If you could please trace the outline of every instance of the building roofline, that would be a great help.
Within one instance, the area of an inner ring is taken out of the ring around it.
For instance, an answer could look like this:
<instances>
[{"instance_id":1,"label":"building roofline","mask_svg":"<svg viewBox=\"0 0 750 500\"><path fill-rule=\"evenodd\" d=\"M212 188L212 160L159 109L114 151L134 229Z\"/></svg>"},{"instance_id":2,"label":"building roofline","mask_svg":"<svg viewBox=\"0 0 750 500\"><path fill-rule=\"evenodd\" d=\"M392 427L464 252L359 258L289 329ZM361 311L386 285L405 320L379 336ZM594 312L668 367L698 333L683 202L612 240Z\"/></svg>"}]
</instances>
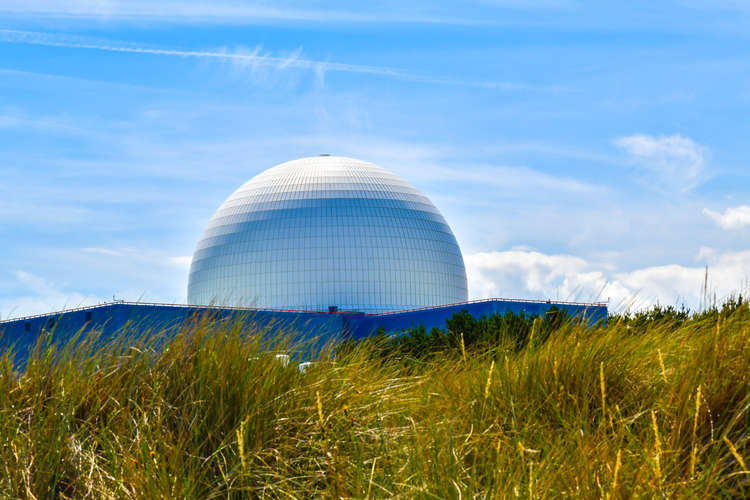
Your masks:
<instances>
[{"instance_id":1,"label":"building roofline","mask_svg":"<svg viewBox=\"0 0 750 500\"><path fill-rule=\"evenodd\" d=\"M572 306L600 307L607 306L607 302L591 302L593 303L562 301L521 299L499 298L486 298L440 305L390 311L378 313L364 313L348 311L325 311L279 308L264 308L229 306L164 303L117 300L94 305L66 309L44 313L0 320L0 324L22 321L51 316L62 315L74 312L90 310L118 305L138 305L138 306L187 308L207 310L217 309L237 311L260 312L275 312L316 314L361 315L374 317L437 309L486 302L503 302L526 303Z\"/></svg>"}]
</instances>

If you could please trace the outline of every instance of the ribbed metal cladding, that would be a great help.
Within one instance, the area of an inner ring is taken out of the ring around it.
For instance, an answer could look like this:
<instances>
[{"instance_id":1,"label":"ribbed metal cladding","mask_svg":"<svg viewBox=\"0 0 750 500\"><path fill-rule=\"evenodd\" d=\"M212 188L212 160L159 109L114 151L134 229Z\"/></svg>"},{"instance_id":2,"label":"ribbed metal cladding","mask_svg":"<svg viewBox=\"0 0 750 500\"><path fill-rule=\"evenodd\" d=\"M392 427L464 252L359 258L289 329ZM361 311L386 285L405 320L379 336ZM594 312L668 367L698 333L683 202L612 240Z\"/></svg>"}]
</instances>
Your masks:
<instances>
[{"instance_id":1,"label":"ribbed metal cladding","mask_svg":"<svg viewBox=\"0 0 750 500\"><path fill-rule=\"evenodd\" d=\"M462 255L453 233L438 210L421 192L396 175L376 165L355 159L332 156L318 156L286 162L263 172L240 187L219 208L210 221L196 249L191 265L188 288L188 303L327 311L334 305L341 311L381 312L467 301L467 281Z\"/></svg>"}]
</instances>

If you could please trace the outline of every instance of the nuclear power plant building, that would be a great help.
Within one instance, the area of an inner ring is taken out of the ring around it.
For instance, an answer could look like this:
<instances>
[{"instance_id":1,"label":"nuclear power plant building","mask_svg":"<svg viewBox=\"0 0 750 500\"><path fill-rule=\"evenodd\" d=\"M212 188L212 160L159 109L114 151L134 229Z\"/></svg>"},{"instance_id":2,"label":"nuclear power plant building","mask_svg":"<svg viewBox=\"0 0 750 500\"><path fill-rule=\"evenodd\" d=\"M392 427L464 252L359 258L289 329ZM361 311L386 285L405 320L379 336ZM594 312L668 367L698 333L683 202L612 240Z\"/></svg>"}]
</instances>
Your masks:
<instances>
[{"instance_id":1,"label":"nuclear power plant building","mask_svg":"<svg viewBox=\"0 0 750 500\"><path fill-rule=\"evenodd\" d=\"M464 310L475 316L511 312L540 315L553 306L594 322L607 320L606 304L490 299L468 302L467 278L461 251L452 230L433 203L410 183L382 167L352 158L322 155L286 162L266 170L243 184L218 207L199 240L190 266L186 305L116 302L0 322L3 345L15 344L20 352L47 331L60 341L81 330L98 329L112 333L128 324L150 324L152 328L175 328L196 315L209 315L222 319L242 317L251 318L255 326L270 325L277 328L311 328L324 335L359 338L380 330L394 334L415 326L442 327L451 315Z\"/></svg>"}]
</instances>

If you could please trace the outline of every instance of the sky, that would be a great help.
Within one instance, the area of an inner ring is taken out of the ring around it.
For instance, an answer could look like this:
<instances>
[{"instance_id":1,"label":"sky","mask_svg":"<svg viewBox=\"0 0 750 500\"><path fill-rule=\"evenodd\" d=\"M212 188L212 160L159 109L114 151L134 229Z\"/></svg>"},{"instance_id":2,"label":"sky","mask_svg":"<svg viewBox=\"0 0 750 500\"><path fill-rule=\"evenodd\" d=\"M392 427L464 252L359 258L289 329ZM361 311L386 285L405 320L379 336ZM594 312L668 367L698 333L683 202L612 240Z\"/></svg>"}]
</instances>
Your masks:
<instances>
[{"instance_id":1,"label":"sky","mask_svg":"<svg viewBox=\"0 0 750 500\"><path fill-rule=\"evenodd\" d=\"M5 319L118 299L184 303L189 262L202 230L221 202L246 180L281 162L322 153L355 157L390 169L424 192L441 211L455 232L467 267L470 299L500 297L608 302L614 311L635 310L657 304L703 308L705 276L712 301L748 290L750 270L750 0L680 0L617 2L558 0L375 1L371 2L288 1L4 0L0 4L0 318Z\"/></svg>"}]
</instances>

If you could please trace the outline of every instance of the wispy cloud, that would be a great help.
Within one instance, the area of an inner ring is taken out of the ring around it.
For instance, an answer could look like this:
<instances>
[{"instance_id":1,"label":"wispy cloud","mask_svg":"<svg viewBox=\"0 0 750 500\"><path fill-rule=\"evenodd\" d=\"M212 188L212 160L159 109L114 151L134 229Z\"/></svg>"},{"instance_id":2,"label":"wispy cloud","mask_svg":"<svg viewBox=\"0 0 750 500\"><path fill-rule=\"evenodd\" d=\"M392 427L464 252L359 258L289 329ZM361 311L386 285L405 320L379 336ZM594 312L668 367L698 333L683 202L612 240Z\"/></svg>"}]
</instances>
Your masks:
<instances>
[{"instance_id":1,"label":"wispy cloud","mask_svg":"<svg viewBox=\"0 0 750 500\"><path fill-rule=\"evenodd\" d=\"M21 294L9 300L4 300L0 312L0 316L3 320L11 318L43 313L58 310L101 303L105 300L94 295L69 290L64 286L23 270L18 269L13 274L15 285L21 292Z\"/></svg>"},{"instance_id":2,"label":"wispy cloud","mask_svg":"<svg viewBox=\"0 0 750 500\"><path fill-rule=\"evenodd\" d=\"M750 4L745 0L681 0L679 3L689 8L693 8L703 10L711 10L728 11L738 13L745 13L750 12Z\"/></svg>"},{"instance_id":3,"label":"wispy cloud","mask_svg":"<svg viewBox=\"0 0 750 500\"><path fill-rule=\"evenodd\" d=\"M606 188L569 177L548 174L523 166L483 165L472 165L464 170L445 167L436 167L429 171L429 175L438 177L442 180L466 183L474 187L478 185L504 189L506 195L511 192L527 195L528 191L569 193L579 195L589 195L604 192Z\"/></svg>"},{"instance_id":4,"label":"wispy cloud","mask_svg":"<svg viewBox=\"0 0 750 500\"><path fill-rule=\"evenodd\" d=\"M169 263L182 268L188 269L192 261L192 256L175 256L173 257L169 257L168 260Z\"/></svg>"},{"instance_id":5,"label":"wispy cloud","mask_svg":"<svg viewBox=\"0 0 750 500\"><path fill-rule=\"evenodd\" d=\"M424 184L446 181L450 183L450 190L455 192L459 184L473 191L479 186L499 188L505 197L515 192L520 196L527 196L529 191L567 193L578 195L602 194L608 191L605 187L568 176L548 174L526 166L493 164L468 160L465 149L445 143L425 143L408 142L361 134L344 133L333 135L329 134L321 135L316 134L283 138L285 148L294 143L333 152L340 155L366 159L396 172L417 184ZM458 165L454 164L456 158L460 158Z\"/></svg>"},{"instance_id":6,"label":"wispy cloud","mask_svg":"<svg viewBox=\"0 0 750 500\"><path fill-rule=\"evenodd\" d=\"M128 250L130 251L112 249L95 247L90 247L88 248L83 248L82 251L89 253L97 254L114 257L121 257L126 255L126 253L133 253L133 250Z\"/></svg>"},{"instance_id":7,"label":"wispy cloud","mask_svg":"<svg viewBox=\"0 0 750 500\"><path fill-rule=\"evenodd\" d=\"M22 70L5 68L0 68L0 77L7 79L14 78L20 80L36 79L41 80L45 80L59 84L65 84L71 87L84 88L100 88L105 87L142 92L157 93L173 95L187 95L191 96L195 94L184 90L178 90L173 88L165 89L141 85L104 80L98 80L74 76ZM0 41L2 41L2 34L0 34Z\"/></svg>"},{"instance_id":8,"label":"wispy cloud","mask_svg":"<svg viewBox=\"0 0 750 500\"><path fill-rule=\"evenodd\" d=\"M209 2L198 2L186 0L167 0L156 2L144 0L5 0L0 5L0 13L74 19L100 19L112 21L144 21L180 23L227 24L291 23L300 22L347 23L384 23L475 25L496 24L489 19L434 15L429 13L431 9L393 9L375 8L355 10L351 9L343 10L324 7L310 8L309 3L279 2L244 2L221 0ZM532 2L524 2L525 6L514 0L509 6L527 8Z\"/></svg>"},{"instance_id":9,"label":"wispy cloud","mask_svg":"<svg viewBox=\"0 0 750 500\"><path fill-rule=\"evenodd\" d=\"M90 132L81 128L70 120L60 116L43 115L37 116L30 116L22 111L14 109L0 110L0 129L13 129L38 130L63 134L80 134Z\"/></svg>"},{"instance_id":10,"label":"wispy cloud","mask_svg":"<svg viewBox=\"0 0 750 500\"><path fill-rule=\"evenodd\" d=\"M669 136L654 136L642 134L637 134L615 139L614 144L629 155L633 165L641 170L647 177L649 182L656 182L663 188L676 189L682 191L687 191L699 185L703 180L706 163L706 149L689 138L677 134Z\"/></svg>"},{"instance_id":11,"label":"wispy cloud","mask_svg":"<svg viewBox=\"0 0 750 500\"><path fill-rule=\"evenodd\" d=\"M709 217L722 228L726 230L735 230L750 226L750 206L744 205L728 208L722 213L705 208L702 212Z\"/></svg>"},{"instance_id":12,"label":"wispy cloud","mask_svg":"<svg viewBox=\"0 0 750 500\"><path fill-rule=\"evenodd\" d=\"M255 68L263 66L281 70L293 68L311 71L321 78L321 73L330 72L352 73L394 79L409 82L439 85L472 87L494 89L508 91L533 90L555 92L564 91L565 87L553 85L539 85L516 82L481 80L464 80L446 76L423 74L407 70L387 67L344 63L329 61L309 59L301 57L301 48L285 56L276 56L262 52L262 47L258 46L251 50L243 49L231 51L226 48L211 50L184 50L148 47L120 41L106 40L90 37L65 35L61 34L12 30L0 30L0 42L111 52L226 61Z\"/></svg>"}]
</instances>

